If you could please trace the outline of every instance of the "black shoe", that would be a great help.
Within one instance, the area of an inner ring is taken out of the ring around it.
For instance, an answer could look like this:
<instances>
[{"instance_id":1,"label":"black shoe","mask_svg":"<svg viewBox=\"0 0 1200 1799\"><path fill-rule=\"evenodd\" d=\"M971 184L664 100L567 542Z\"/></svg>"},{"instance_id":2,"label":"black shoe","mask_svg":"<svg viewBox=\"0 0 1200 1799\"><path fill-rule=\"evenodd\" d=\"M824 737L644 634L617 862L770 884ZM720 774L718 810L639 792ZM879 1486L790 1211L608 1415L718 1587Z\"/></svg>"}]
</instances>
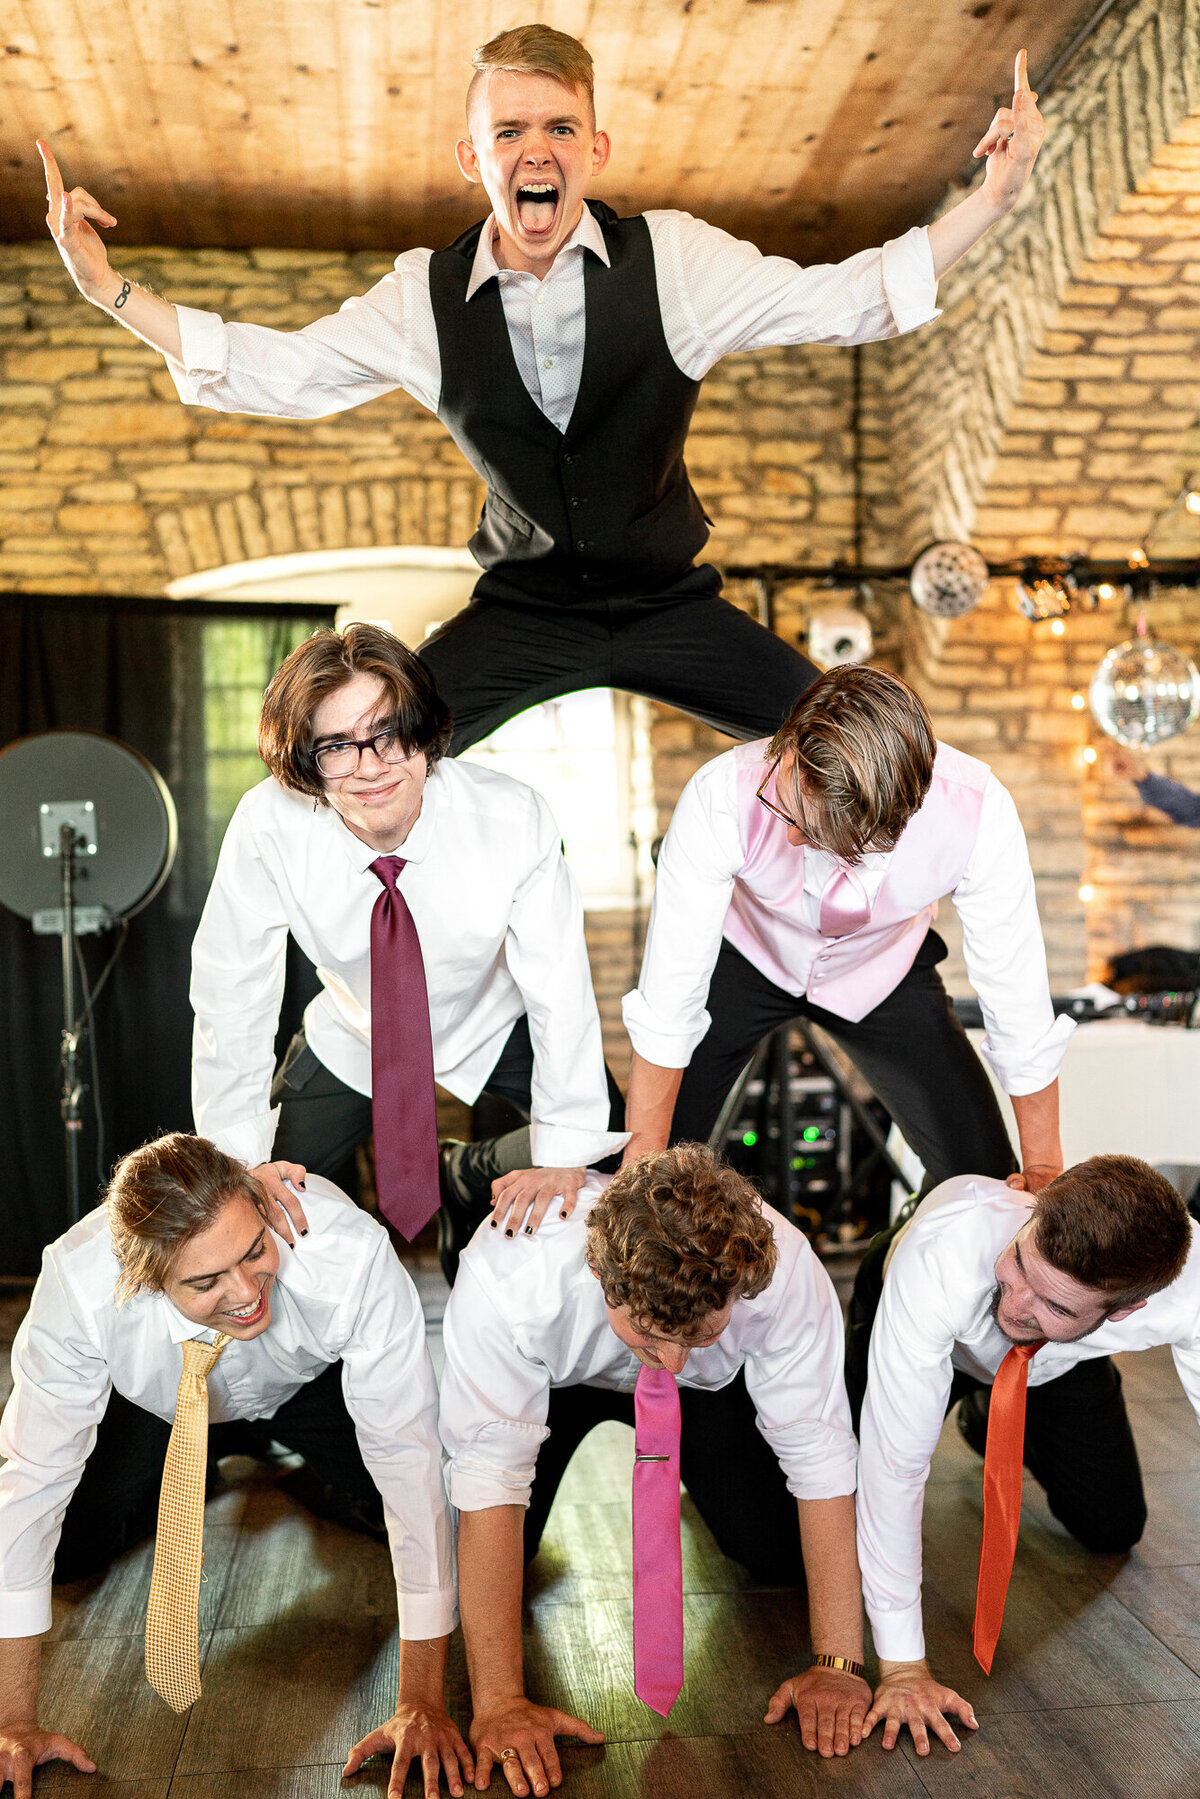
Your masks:
<instances>
[{"instance_id":1,"label":"black shoe","mask_svg":"<svg viewBox=\"0 0 1200 1799\"><path fill-rule=\"evenodd\" d=\"M318 1478L306 1464L291 1472L277 1482L278 1488L316 1517L369 1536L376 1542L385 1543L387 1538L382 1501L377 1493L372 1500L356 1499L335 1489Z\"/></svg>"},{"instance_id":2,"label":"black shoe","mask_svg":"<svg viewBox=\"0 0 1200 1799\"><path fill-rule=\"evenodd\" d=\"M962 1438L981 1458L985 1455L990 1401L990 1389L980 1388L966 1395L958 1405L956 1417L957 1427Z\"/></svg>"},{"instance_id":3,"label":"black shoe","mask_svg":"<svg viewBox=\"0 0 1200 1799\"><path fill-rule=\"evenodd\" d=\"M455 1179L454 1152L463 1145L457 1140L447 1140L439 1144L439 1182L441 1205L437 1217L439 1262L447 1282L452 1287L456 1277L460 1255L470 1240L479 1222L478 1208L465 1201Z\"/></svg>"}]
</instances>

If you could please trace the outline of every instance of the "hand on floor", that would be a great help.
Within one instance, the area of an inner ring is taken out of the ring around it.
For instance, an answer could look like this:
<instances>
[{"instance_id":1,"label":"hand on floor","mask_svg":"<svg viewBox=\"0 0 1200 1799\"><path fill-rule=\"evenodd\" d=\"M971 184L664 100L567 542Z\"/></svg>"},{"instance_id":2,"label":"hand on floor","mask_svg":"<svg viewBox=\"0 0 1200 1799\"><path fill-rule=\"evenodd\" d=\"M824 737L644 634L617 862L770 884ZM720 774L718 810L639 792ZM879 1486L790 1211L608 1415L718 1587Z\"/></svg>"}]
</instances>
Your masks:
<instances>
[{"instance_id":1,"label":"hand on floor","mask_svg":"<svg viewBox=\"0 0 1200 1799\"><path fill-rule=\"evenodd\" d=\"M458 1799L464 1794L464 1780L469 1783L474 1780L475 1767L469 1748L447 1712L434 1706L404 1705L389 1721L353 1746L342 1774L343 1779L356 1772L367 1758L376 1754L393 1753L393 1766L388 1788L388 1799L400 1799L412 1760L420 1759L426 1799L437 1799L443 1768L449 1793Z\"/></svg>"},{"instance_id":2,"label":"hand on floor","mask_svg":"<svg viewBox=\"0 0 1200 1799\"><path fill-rule=\"evenodd\" d=\"M67 1761L82 1772L95 1773L95 1766L80 1746L61 1734L41 1730L34 1726L0 1726L0 1789L8 1781L12 1782L14 1799L31 1799L33 1768L55 1759Z\"/></svg>"},{"instance_id":3,"label":"hand on floor","mask_svg":"<svg viewBox=\"0 0 1200 1799\"><path fill-rule=\"evenodd\" d=\"M512 1793L520 1799L531 1791L542 1799L552 1786L560 1786L562 1775L554 1738L559 1735L574 1736L589 1744L603 1743L604 1735L584 1720L518 1696L477 1712L469 1733L477 1755L475 1785L480 1792L489 1787L493 1766L500 1765Z\"/></svg>"},{"instance_id":4,"label":"hand on floor","mask_svg":"<svg viewBox=\"0 0 1200 1799\"><path fill-rule=\"evenodd\" d=\"M909 1727L918 1756L929 1754L929 1728L953 1752L962 1747L946 1714L954 1714L971 1730L979 1728L970 1702L933 1678L925 1661L904 1664L886 1664L863 1728L864 1738L870 1735L876 1723L884 1723L882 1746L886 1751L894 1748L903 1726Z\"/></svg>"},{"instance_id":5,"label":"hand on floor","mask_svg":"<svg viewBox=\"0 0 1200 1799\"><path fill-rule=\"evenodd\" d=\"M816 1750L824 1757L845 1755L862 1741L864 1719L871 1702L871 1688L864 1679L841 1670L814 1666L801 1675L784 1682L770 1700L764 1721L770 1725L779 1722L794 1705L799 1720L802 1740L807 1749Z\"/></svg>"}]
</instances>

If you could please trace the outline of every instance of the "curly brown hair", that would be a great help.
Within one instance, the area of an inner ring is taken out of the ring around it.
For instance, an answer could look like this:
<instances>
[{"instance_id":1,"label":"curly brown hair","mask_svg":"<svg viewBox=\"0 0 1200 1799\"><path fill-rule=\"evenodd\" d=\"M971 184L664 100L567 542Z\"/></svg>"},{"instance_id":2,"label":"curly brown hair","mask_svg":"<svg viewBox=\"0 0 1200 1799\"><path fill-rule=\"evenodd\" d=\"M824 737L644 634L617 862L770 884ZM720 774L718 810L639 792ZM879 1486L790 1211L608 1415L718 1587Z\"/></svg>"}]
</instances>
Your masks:
<instances>
[{"instance_id":1,"label":"curly brown hair","mask_svg":"<svg viewBox=\"0 0 1200 1799\"><path fill-rule=\"evenodd\" d=\"M722 1310L731 1299L757 1297L770 1284L778 1259L772 1225L763 1214L761 1197L747 1180L702 1144L683 1144L643 1157L621 1169L592 1210L588 1222L588 1256L609 1306L627 1308L635 1328L681 1337L698 1332L709 1315Z\"/></svg>"}]
</instances>

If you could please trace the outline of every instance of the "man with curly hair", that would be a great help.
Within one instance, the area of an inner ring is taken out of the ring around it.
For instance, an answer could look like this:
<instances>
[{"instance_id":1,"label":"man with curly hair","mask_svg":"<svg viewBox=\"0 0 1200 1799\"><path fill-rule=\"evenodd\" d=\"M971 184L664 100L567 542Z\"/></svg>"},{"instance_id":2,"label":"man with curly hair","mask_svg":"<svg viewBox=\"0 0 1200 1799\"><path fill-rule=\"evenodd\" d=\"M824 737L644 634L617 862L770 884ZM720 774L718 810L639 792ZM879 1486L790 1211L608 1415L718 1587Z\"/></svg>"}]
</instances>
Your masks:
<instances>
[{"instance_id":1,"label":"man with curly hair","mask_svg":"<svg viewBox=\"0 0 1200 1799\"><path fill-rule=\"evenodd\" d=\"M807 1581L814 1666L779 1685L765 1718L776 1723L795 1705L806 1747L844 1756L858 1740L870 1693L862 1675L861 1595L854 1534L855 1449L841 1370L842 1322L833 1287L801 1233L706 1148L689 1143L627 1165L607 1188L590 1178L571 1218L554 1217L505 1254L492 1231L480 1230L466 1250L445 1319L446 1356L440 1418L452 1504L459 1510L460 1601L474 1707L471 1732L480 1782L500 1758L515 1793L545 1794L560 1776L555 1734L602 1740L589 1723L526 1698L521 1673L522 1566L536 1554L557 1487L576 1447L597 1423L615 1419L643 1427L636 1407L649 1371L667 1374L678 1388L678 1437L673 1470L724 1551L771 1585Z\"/></svg>"}]
</instances>

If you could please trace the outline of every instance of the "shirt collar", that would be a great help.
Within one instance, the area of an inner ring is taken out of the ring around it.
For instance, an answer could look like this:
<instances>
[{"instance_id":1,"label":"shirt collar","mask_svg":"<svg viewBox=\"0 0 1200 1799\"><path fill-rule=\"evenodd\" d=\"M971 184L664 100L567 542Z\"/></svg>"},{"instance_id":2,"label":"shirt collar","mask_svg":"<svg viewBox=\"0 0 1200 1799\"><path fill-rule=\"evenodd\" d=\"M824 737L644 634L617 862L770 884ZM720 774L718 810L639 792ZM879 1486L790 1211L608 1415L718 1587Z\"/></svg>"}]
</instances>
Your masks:
<instances>
[{"instance_id":1,"label":"shirt collar","mask_svg":"<svg viewBox=\"0 0 1200 1799\"><path fill-rule=\"evenodd\" d=\"M481 230L466 293L468 303L481 286L490 279L512 271L502 270L496 261L493 247L497 231L494 213L489 215ZM552 274L568 251L576 248L591 250L607 267L612 266L599 222L585 202L579 223L558 253L548 274Z\"/></svg>"},{"instance_id":2,"label":"shirt collar","mask_svg":"<svg viewBox=\"0 0 1200 1799\"><path fill-rule=\"evenodd\" d=\"M333 809L329 808L329 815L337 828L340 847L354 869L365 874L379 857L393 854L408 862L420 862L426 858L432 847L437 815L442 801L437 767L427 775L423 792L421 810L404 842L387 851L377 850L355 835Z\"/></svg>"}]
</instances>

